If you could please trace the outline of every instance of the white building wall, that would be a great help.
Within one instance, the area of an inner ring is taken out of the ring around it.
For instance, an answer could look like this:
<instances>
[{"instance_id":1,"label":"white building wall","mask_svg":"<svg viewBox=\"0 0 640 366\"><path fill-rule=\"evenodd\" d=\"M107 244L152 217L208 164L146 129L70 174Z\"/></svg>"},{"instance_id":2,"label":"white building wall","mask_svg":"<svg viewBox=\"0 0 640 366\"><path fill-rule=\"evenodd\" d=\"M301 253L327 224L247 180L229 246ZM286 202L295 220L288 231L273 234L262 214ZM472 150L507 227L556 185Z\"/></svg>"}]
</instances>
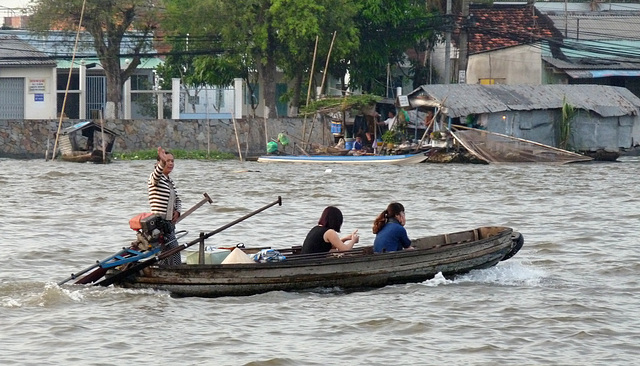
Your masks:
<instances>
[{"instance_id":1,"label":"white building wall","mask_svg":"<svg viewBox=\"0 0 640 366\"><path fill-rule=\"evenodd\" d=\"M540 85L542 80L542 68L541 51L540 47L528 45L522 45L499 50L472 55L469 58L467 70L467 84L479 84L482 79L493 79L496 84L519 85Z\"/></svg>"},{"instance_id":2,"label":"white building wall","mask_svg":"<svg viewBox=\"0 0 640 366\"><path fill-rule=\"evenodd\" d=\"M4 67L0 69L0 78L23 78L25 83L24 88L24 119L56 119L56 86L53 77L55 73L55 68L51 67L43 67L37 68L33 67L27 68L8 68Z\"/></svg>"}]
</instances>

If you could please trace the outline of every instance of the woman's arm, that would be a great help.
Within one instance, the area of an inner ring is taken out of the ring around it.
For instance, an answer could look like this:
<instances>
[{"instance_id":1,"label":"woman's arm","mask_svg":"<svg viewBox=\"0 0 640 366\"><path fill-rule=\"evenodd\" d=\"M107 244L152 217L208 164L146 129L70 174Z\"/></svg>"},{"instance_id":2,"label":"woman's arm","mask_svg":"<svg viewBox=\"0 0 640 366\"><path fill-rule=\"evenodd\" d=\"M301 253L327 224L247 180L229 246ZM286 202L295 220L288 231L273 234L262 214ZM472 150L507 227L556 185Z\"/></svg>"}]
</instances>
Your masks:
<instances>
[{"instance_id":1,"label":"woman's arm","mask_svg":"<svg viewBox=\"0 0 640 366\"><path fill-rule=\"evenodd\" d=\"M325 232L323 236L325 242L331 243L333 248L339 251L344 251L351 250L355 244L359 242L359 236L357 233L357 229L351 234L341 239L338 234L335 230L330 229Z\"/></svg>"},{"instance_id":2,"label":"woman's arm","mask_svg":"<svg viewBox=\"0 0 640 366\"><path fill-rule=\"evenodd\" d=\"M400 239L400 242L403 248L407 249L408 248L411 246L411 241L409 238L405 228L403 227L402 227Z\"/></svg>"}]
</instances>

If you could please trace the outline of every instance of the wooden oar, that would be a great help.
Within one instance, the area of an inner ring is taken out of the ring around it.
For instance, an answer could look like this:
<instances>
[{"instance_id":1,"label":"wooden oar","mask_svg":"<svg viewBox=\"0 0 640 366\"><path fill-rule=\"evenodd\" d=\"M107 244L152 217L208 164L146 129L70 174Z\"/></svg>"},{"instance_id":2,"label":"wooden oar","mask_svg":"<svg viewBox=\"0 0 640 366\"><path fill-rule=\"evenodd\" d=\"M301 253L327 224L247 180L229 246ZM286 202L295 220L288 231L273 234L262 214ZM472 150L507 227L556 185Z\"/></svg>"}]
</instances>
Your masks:
<instances>
[{"instance_id":1,"label":"wooden oar","mask_svg":"<svg viewBox=\"0 0 640 366\"><path fill-rule=\"evenodd\" d=\"M176 221L176 223L178 223L184 218L188 216L207 202L211 204L213 202L209 195L205 192L204 194L203 192L204 197L203 199L179 217Z\"/></svg>"},{"instance_id":2,"label":"wooden oar","mask_svg":"<svg viewBox=\"0 0 640 366\"><path fill-rule=\"evenodd\" d=\"M113 259L117 256L128 254L125 247L121 251L101 261L98 261L93 265L77 273L73 274L64 280L59 282L58 285L61 285L73 279L79 278L74 284L85 284L92 283L103 277L107 270L107 268L102 267L103 264ZM212 200L209 195L203 192L204 198L180 216L176 222L177 223L191 214L207 202L212 203ZM95 270L81 278L78 277L94 269Z\"/></svg>"},{"instance_id":3,"label":"wooden oar","mask_svg":"<svg viewBox=\"0 0 640 366\"><path fill-rule=\"evenodd\" d=\"M206 239L259 213L277 204L281 206L283 201L279 195L277 200L240 218L206 234L201 233L200 237L189 242L163 252L162 253L147 260L136 264L112 276L94 284L106 287L146 268L189 247Z\"/></svg>"}]
</instances>

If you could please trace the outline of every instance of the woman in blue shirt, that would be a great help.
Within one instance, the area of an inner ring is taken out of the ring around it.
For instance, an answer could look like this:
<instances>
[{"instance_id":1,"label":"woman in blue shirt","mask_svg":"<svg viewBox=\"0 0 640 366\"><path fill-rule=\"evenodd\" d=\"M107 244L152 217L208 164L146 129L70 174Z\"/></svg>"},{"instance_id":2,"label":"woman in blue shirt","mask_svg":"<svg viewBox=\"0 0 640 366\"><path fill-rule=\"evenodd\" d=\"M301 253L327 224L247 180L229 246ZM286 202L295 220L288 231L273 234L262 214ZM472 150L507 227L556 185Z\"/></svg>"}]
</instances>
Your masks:
<instances>
[{"instance_id":1,"label":"woman in blue shirt","mask_svg":"<svg viewBox=\"0 0 640 366\"><path fill-rule=\"evenodd\" d=\"M404 208L402 204L395 202L389 204L387 208L375 220L373 226L373 232L376 236L374 243L374 253L380 253L398 251L411 248L411 242L404 227L406 223Z\"/></svg>"}]
</instances>

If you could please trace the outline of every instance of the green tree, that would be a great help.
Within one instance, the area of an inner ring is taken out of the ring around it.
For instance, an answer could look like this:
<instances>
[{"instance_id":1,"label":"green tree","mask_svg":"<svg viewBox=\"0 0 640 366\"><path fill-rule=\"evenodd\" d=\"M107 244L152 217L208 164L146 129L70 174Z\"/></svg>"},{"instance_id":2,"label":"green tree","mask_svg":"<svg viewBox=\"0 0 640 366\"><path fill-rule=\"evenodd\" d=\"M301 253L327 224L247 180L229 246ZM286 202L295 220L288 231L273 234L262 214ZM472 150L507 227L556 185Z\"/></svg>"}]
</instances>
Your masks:
<instances>
[{"instance_id":1,"label":"green tree","mask_svg":"<svg viewBox=\"0 0 640 366\"><path fill-rule=\"evenodd\" d=\"M405 53L408 49L414 48L420 51L430 48L428 41L434 39L435 31L441 19L437 12L430 13L424 0L420 1L410 0L360 0L362 6L356 20L361 36L360 41L360 47L349 55L342 63L333 69L334 73L343 73L349 70L350 76L350 87L359 88L366 92L379 95L385 95L387 84L387 65L399 65L407 61Z\"/></svg>"},{"instance_id":2,"label":"green tree","mask_svg":"<svg viewBox=\"0 0 640 366\"><path fill-rule=\"evenodd\" d=\"M120 118L122 113L122 88L124 83L133 73L140 63L141 56L151 48L150 35L155 28L158 17L158 0L86 0L83 13L83 0L32 0L30 10L33 14L29 22L29 27L33 30L43 32L53 29L60 29L71 32L77 31L82 16L82 28L92 36L92 45L95 50L106 75L107 87L106 98L107 102L105 117L110 118ZM128 41L126 45L126 55L131 61L123 70L121 67L120 59L122 55L123 41L126 37Z\"/></svg>"},{"instance_id":3,"label":"green tree","mask_svg":"<svg viewBox=\"0 0 640 366\"><path fill-rule=\"evenodd\" d=\"M315 37L319 36L323 41L318 50L319 54L327 54L332 32L336 31L340 40L340 46L334 49L335 55L340 55L345 48L357 46L356 32L352 25L350 14L354 14L354 1L326 0L183 0L165 0L167 13L162 26L175 35L188 33L200 41L199 49L210 49L225 56L240 55L249 75L251 70L257 72L259 82L263 89L262 97L269 110L269 117L275 116L276 108L276 76L277 66L282 67L288 77L297 80L298 90L293 97L299 97L303 75L309 71L312 59Z\"/></svg>"},{"instance_id":4,"label":"green tree","mask_svg":"<svg viewBox=\"0 0 640 366\"><path fill-rule=\"evenodd\" d=\"M283 69L286 77L292 80L291 103L292 108L306 105L306 97L307 90L302 89L303 84L308 87L310 82L314 87L321 84L313 78L309 79L315 46L315 38L318 38L318 48L316 57L314 74L318 75L323 71L327 58L335 64L359 46L359 32L354 21L360 5L355 1L331 0L312 1L307 4L301 1L283 1L272 7L277 20L285 29L277 34L285 43L286 51L281 54L277 64ZM301 13L305 9L311 9L315 12ZM331 43L334 32L336 36L332 47ZM304 17L306 25L299 23ZM316 88L311 88L313 94Z\"/></svg>"},{"instance_id":5,"label":"green tree","mask_svg":"<svg viewBox=\"0 0 640 366\"><path fill-rule=\"evenodd\" d=\"M160 85L162 89L171 89L172 78L180 78L182 87L185 91L188 98L193 100L192 96L197 97L200 91L207 86L226 86L231 85L235 77L240 77L246 74L246 68L241 67L242 63L239 57L224 56L215 54L210 56L208 55L200 55L202 50L195 49L193 44L189 49L189 38L181 37L166 37L165 40L171 47L171 52L165 59L163 64L158 66L156 70L160 80ZM192 108L195 113L195 105L192 103Z\"/></svg>"}]
</instances>

